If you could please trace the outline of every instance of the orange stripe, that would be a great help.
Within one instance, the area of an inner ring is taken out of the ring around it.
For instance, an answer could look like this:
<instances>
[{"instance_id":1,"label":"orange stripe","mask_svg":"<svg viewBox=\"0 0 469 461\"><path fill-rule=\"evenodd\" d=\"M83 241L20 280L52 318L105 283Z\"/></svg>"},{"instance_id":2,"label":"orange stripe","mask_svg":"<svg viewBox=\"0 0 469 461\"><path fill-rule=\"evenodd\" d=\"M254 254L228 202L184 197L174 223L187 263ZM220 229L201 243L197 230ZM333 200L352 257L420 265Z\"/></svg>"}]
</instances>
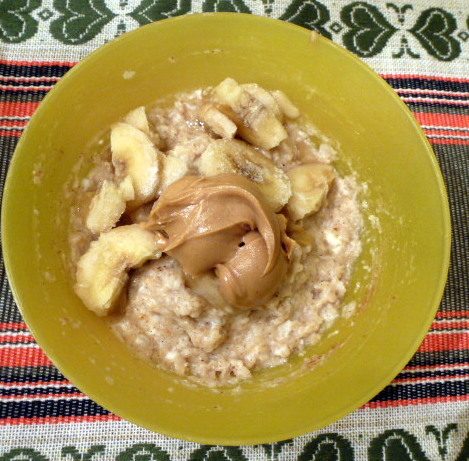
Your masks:
<instances>
[{"instance_id":1,"label":"orange stripe","mask_svg":"<svg viewBox=\"0 0 469 461\"><path fill-rule=\"evenodd\" d=\"M369 402L360 408L370 408L374 409L378 408L395 407L402 407L414 405L427 404L431 404L452 402L469 401L469 395L464 395L462 396L456 396L434 397L423 398L409 399L404 399L387 401L383 402Z\"/></svg>"},{"instance_id":2,"label":"orange stripe","mask_svg":"<svg viewBox=\"0 0 469 461\"><path fill-rule=\"evenodd\" d=\"M5 64L18 65L31 67L36 66L69 66L67 67L73 66L77 64L77 62L70 62L64 61L66 62L54 61L22 61L0 60L0 63Z\"/></svg>"},{"instance_id":3,"label":"orange stripe","mask_svg":"<svg viewBox=\"0 0 469 461\"><path fill-rule=\"evenodd\" d=\"M53 366L53 364L50 360L40 348L26 346L21 348L10 348L6 347L1 349L0 366L16 367L35 366Z\"/></svg>"},{"instance_id":4,"label":"orange stripe","mask_svg":"<svg viewBox=\"0 0 469 461\"><path fill-rule=\"evenodd\" d=\"M77 423L86 422L95 422L118 421L123 419L113 414L108 415L84 416L71 416L55 417L57 416L48 417L26 418L27 417L15 418L6 418L0 419L0 425L20 425L43 424Z\"/></svg>"},{"instance_id":5,"label":"orange stripe","mask_svg":"<svg viewBox=\"0 0 469 461\"><path fill-rule=\"evenodd\" d=\"M447 126L461 128L469 128L469 115L443 114L439 113L414 112L414 115L417 119L421 125L431 126L435 127L442 126Z\"/></svg>"},{"instance_id":6,"label":"orange stripe","mask_svg":"<svg viewBox=\"0 0 469 461\"><path fill-rule=\"evenodd\" d=\"M437 312L436 317L439 318L444 318L461 317L465 317L469 318L469 310L463 310L459 311L441 311Z\"/></svg>"},{"instance_id":7,"label":"orange stripe","mask_svg":"<svg viewBox=\"0 0 469 461\"><path fill-rule=\"evenodd\" d=\"M419 352L429 352L453 350L458 350L469 349L469 332L463 332L459 333L442 333L430 334L426 336L424 340L419 349Z\"/></svg>"},{"instance_id":8,"label":"orange stripe","mask_svg":"<svg viewBox=\"0 0 469 461\"><path fill-rule=\"evenodd\" d=\"M0 113L3 116L20 117L31 116L37 108L40 103L38 102L26 102L28 103L20 102L10 102L0 101Z\"/></svg>"},{"instance_id":9,"label":"orange stripe","mask_svg":"<svg viewBox=\"0 0 469 461\"><path fill-rule=\"evenodd\" d=\"M418 79L435 80L442 81L463 82L469 82L469 79L465 78L458 78L442 77L426 75L408 74L380 74L382 78L389 78L412 79Z\"/></svg>"},{"instance_id":10,"label":"orange stripe","mask_svg":"<svg viewBox=\"0 0 469 461\"><path fill-rule=\"evenodd\" d=\"M447 329L455 329L459 328L460 329L462 328L469 329L469 320L457 320L455 321L445 321L435 322L433 323L431 328L432 330Z\"/></svg>"},{"instance_id":11,"label":"orange stripe","mask_svg":"<svg viewBox=\"0 0 469 461\"><path fill-rule=\"evenodd\" d=\"M10 127L25 127L28 122L28 120L2 120L0 123L1 124L3 128Z\"/></svg>"}]
</instances>

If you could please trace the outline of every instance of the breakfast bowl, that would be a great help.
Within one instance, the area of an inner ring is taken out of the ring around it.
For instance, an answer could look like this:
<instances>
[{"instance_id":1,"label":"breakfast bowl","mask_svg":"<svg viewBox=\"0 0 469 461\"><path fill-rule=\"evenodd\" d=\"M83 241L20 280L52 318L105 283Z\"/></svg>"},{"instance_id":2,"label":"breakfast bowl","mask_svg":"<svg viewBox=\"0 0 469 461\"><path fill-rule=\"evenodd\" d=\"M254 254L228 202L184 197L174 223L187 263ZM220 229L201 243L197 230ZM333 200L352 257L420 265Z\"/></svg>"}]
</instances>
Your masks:
<instances>
[{"instance_id":1,"label":"breakfast bowl","mask_svg":"<svg viewBox=\"0 0 469 461\"><path fill-rule=\"evenodd\" d=\"M142 427L173 437L203 443L227 445L255 444L279 441L325 427L366 403L388 384L412 357L431 325L443 292L449 262L450 220L444 185L434 154L419 125L394 92L373 70L341 47L311 31L280 21L243 14L195 14L150 24L111 41L78 64L50 92L35 113L19 143L10 166L3 203L2 228L4 257L10 284L19 309L37 341L65 377L104 408ZM228 77L284 91L306 117L340 147L336 167L341 174L354 174L363 186L360 201L365 222L361 237L363 249L355 267L343 304L355 306L353 315L341 317L318 343L284 365L260 372L234 388L212 389L192 383L138 359L112 334L106 322L85 308L73 290L74 280L68 268L69 251L70 189L88 173L97 142L105 131L132 109L173 94L214 85Z\"/></svg>"}]
</instances>

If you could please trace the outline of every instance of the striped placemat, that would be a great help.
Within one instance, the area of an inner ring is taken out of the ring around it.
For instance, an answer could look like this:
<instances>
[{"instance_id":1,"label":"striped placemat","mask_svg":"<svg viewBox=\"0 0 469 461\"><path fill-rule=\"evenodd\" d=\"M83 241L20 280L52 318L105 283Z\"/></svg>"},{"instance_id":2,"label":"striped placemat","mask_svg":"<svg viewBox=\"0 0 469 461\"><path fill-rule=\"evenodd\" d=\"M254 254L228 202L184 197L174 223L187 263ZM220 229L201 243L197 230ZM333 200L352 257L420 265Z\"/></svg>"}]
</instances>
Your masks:
<instances>
[{"instance_id":1,"label":"striped placemat","mask_svg":"<svg viewBox=\"0 0 469 461\"><path fill-rule=\"evenodd\" d=\"M465 0L442 3L436 0L415 0L408 3L319 1L315 0L272 1L210 0L199 2L184 0L49 0L0 0L0 150L1 154L0 183L2 190L9 162L18 140L39 103L56 82L80 59L101 44L124 31L167 16L200 11L229 10L268 15L288 20L318 30L362 57L382 75L410 108L430 139L444 176L449 194L453 224L452 262L445 294L432 328L414 357L393 382L365 406L342 420L320 431L288 441L253 447L209 447L173 439L149 432L120 419L90 400L63 377L37 345L22 319L10 293L2 262L0 269L0 460L184 460L255 460L268 459L333 461L352 460L469 460L469 74L469 3Z\"/></svg>"}]
</instances>

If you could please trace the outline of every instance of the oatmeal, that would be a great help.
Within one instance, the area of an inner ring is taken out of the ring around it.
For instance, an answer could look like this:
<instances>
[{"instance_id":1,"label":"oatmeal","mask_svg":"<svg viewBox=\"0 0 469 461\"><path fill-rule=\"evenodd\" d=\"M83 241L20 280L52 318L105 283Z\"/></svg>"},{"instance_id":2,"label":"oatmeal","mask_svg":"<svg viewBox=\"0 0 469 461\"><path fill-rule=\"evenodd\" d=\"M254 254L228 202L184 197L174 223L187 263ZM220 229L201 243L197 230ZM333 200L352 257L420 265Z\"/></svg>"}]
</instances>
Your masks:
<instances>
[{"instance_id":1,"label":"oatmeal","mask_svg":"<svg viewBox=\"0 0 469 461\"><path fill-rule=\"evenodd\" d=\"M318 342L324 333L342 313L341 306L354 263L361 251L360 236L362 218L358 202L359 187L354 176L341 177L332 165L337 155L336 146L309 123L283 93L268 91L254 84L240 85L231 78L214 87L178 95L171 101L158 102L153 107L136 109L111 128L110 146L85 181L77 200L80 206L72 210L71 246L76 278L75 290L86 306L100 316L105 316L115 334L138 356L165 370L181 375L207 386L233 385L251 377L253 372L283 364L294 354L301 354L309 346Z\"/></svg>"}]
</instances>

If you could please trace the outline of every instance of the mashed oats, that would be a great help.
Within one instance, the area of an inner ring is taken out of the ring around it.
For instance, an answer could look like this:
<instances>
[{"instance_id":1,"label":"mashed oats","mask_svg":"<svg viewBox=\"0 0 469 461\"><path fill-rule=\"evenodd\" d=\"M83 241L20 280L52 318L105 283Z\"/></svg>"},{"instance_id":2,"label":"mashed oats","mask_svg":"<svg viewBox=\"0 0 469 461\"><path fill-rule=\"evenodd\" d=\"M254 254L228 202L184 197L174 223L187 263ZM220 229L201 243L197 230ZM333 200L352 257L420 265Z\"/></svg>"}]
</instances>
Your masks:
<instances>
[{"instance_id":1,"label":"mashed oats","mask_svg":"<svg viewBox=\"0 0 469 461\"><path fill-rule=\"evenodd\" d=\"M163 369L212 387L236 384L251 377L254 371L284 364L294 354L301 354L309 346L318 342L324 333L341 314L341 306L354 263L361 251L360 234L363 223L358 201L359 186L354 176L341 177L336 173L319 210L288 225L285 232L297 242L290 255L287 272L274 294L264 305L240 309L229 305L218 292L217 279L213 271L197 277L189 277L176 259L164 253L154 251L151 257L127 267L129 279L122 282L125 287L113 309L106 313L106 319L117 336L139 357ZM148 126L139 126L164 155L179 165L179 173L171 178L169 174L159 182L157 196L181 176L200 175L201 156L209 146L233 128L228 124L219 128L213 125L213 120L199 116L212 89L206 89L176 96L171 102L160 102L147 109ZM260 146L264 141L255 140L256 150L272 160L276 167L287 172L300 165L312 163L331 164L336 158L337 146L301 117L292 114L281 119L287 136L274 147ZM71 248L73 264L78 268L82 257L99 237L99 233L106 234L113 226L96 225L100 230L91 231L88 218L92 200L102 188L105 181L114 182L118 167L111 160L111 152L108 147L97 165L83 182L77 201L80 205L72 210ZM141 199L131 210L124 205L114 217L117 228L147 221L154 199ZM119 194L129 203L122 180ZM287 206L280 211L288 216Z\"/></svg>"}]
</instances>

